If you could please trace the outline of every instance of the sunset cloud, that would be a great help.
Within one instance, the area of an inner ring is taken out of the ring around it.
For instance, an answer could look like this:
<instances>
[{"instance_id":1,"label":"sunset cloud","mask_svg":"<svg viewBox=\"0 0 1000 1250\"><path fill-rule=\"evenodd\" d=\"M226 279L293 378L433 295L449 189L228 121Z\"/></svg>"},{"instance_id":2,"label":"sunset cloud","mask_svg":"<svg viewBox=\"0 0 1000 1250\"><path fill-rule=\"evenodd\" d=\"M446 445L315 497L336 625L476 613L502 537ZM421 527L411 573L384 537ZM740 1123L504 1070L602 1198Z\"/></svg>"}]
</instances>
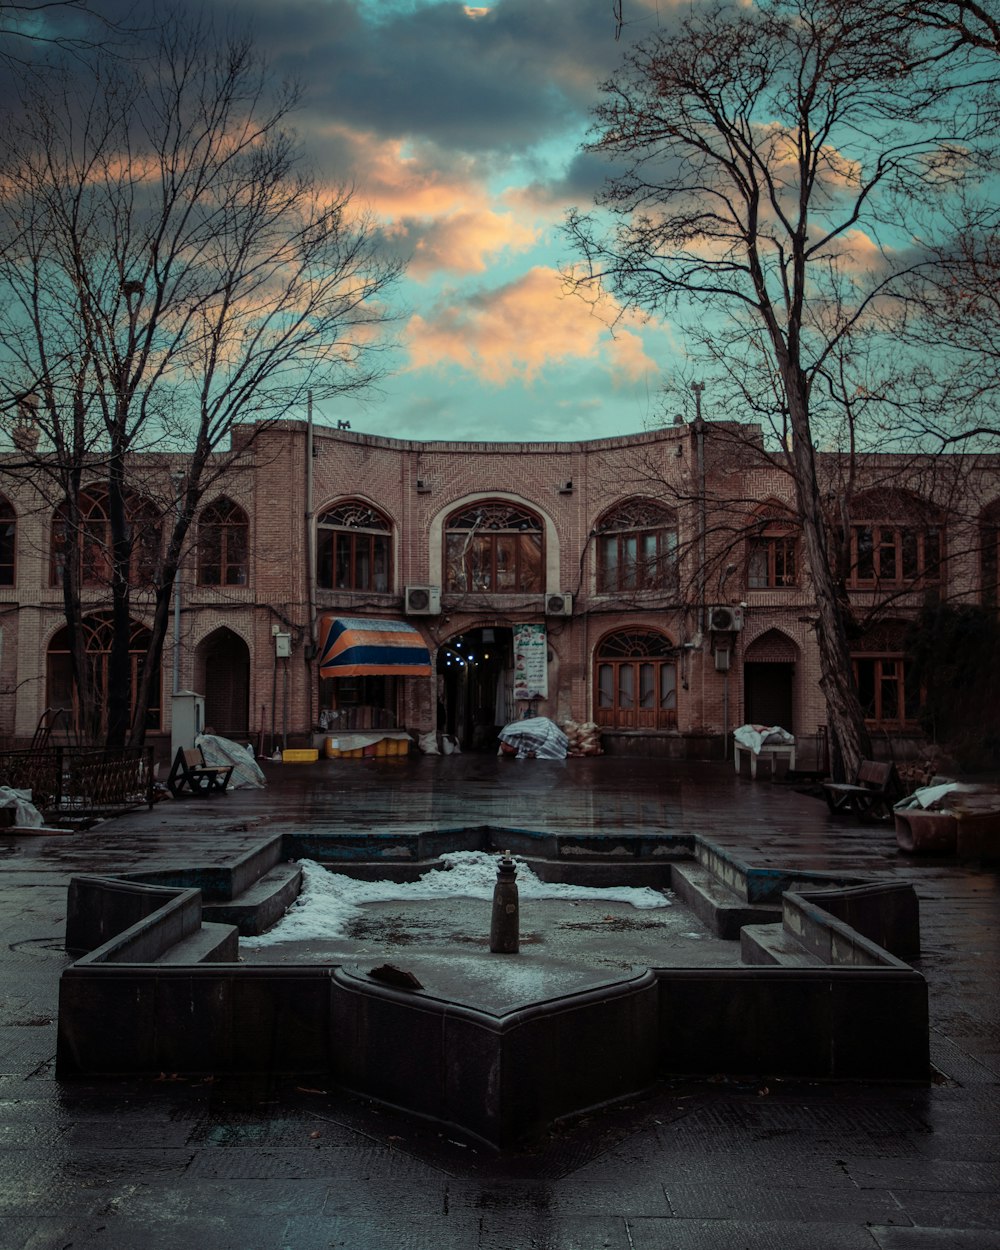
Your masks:
<instances>
[{"instance_id":1,"label":"sunset cloud","mask_svg":"<svg viewBox=\"0 0 1000 1250\"><path fill-rule=\"evenodd\" d=\"M562 277L556 270L538 265L513 282L468 298L444 301L428 314L412 317L407 335L412 370L456 366L495 386L513 379L532 380L548 365L602 360L614 380L631 381L658 368L655 362L646 355L640 335L628 327L608 330L615 310L606 298L596 308L566 291Z\"/></svg>"}]
</instances>

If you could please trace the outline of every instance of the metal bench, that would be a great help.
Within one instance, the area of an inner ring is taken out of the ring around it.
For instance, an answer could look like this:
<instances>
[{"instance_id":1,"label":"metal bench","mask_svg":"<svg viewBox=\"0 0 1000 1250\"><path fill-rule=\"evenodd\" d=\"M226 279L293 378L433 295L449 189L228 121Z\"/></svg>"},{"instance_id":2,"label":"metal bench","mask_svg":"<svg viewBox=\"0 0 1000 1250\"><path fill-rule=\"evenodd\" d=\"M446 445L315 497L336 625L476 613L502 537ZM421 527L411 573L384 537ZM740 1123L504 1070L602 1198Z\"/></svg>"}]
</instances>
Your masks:
<instances>
[{"instance_id":1,"label":"metal bench","mask_svg":"<svg viewBox=\"0 0 1000 1250\"><path fill-rule=\"evenodd\" d=\"M823 787L830 812L850 812L860 818L878 817L887 818L891 813L893 802L900 797L902 788L894 763L863 760L853 783L825 782Z\"/></svg>"},{"instance_id":2,"label":"metal bench","mask_svg":"<svg viewBox=\"0 0 1000 1250\"><path fill-rule=\"evenodd\" d=\"M225 793L234 769L234 765L206 766L201 749L196 747L191 749L180 748L175 756L167 781L167 787L174 798L178 798L186 790L197 796L206 796L212 793Z\"/></svg>"}]
</instances>

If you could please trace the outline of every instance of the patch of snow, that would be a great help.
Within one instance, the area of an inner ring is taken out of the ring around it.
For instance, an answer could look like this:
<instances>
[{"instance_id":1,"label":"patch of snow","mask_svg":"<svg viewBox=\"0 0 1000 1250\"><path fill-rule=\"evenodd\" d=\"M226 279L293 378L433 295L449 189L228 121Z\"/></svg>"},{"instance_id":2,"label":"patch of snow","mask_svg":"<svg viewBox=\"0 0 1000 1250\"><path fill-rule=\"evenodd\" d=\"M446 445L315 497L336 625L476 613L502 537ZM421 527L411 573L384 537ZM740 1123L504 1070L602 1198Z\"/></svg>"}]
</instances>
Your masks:
<instances>
[{"instance_id":1,"label":"patch of snow","mask_svg":"<svg viewBox=\"0 0 1000 1250\"><path fill-rule=\"evenodd\" d=\"M364 881L331 871L313 860L299 861L304 873L301 894L277 924L265 934L240 939L241 945L255 948L283 942L345 936L351 923L360 918L362 906L371 903L464 897L491 901L497 878L498 855L479 851L441 854L441 868L432 868L413 882ZM590 887L540 880L523 859L513 856L517 865L517 885L521 899L553 899L626 903L640 910L669 907L671 900L665 893L648 887Z\"/></svg>"}]
</instances>

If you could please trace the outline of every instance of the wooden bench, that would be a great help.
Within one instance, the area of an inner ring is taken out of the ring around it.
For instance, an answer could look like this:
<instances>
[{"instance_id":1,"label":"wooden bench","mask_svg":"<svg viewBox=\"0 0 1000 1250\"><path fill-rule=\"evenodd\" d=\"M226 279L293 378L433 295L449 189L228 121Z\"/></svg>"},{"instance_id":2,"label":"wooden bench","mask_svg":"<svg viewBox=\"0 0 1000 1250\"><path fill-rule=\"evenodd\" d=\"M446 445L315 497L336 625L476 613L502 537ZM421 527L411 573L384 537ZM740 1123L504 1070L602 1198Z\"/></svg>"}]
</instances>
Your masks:
<instances>
[{"instance_id":1,"label":"wooden bench","mask_svg":"<svg viewBox=\"0 0 1000 1250\"><path fill-rule=\"evenodd\" d=\"M210 766L206 765L201 749L197 747L190 749L180 748L175 757L167 781L167 787L174 798L178 798L186 789L196 796L205 796L212 793L222 793L226 791L234 769L233 765Z\"/></svg>"},{"instance_id":2,"label":"wooden bench","mask_svg":"<svg viewBox=\"0 0 1000 1250\"><path fill-rule=\"evenodd\" d=\"M887 818L891 813L893 802L901 796L901 785L893 763L862 760L854 783L824 782L825 797L831 812L851 812L860 818L876 817Z\"/></svg>"}]
</instances>

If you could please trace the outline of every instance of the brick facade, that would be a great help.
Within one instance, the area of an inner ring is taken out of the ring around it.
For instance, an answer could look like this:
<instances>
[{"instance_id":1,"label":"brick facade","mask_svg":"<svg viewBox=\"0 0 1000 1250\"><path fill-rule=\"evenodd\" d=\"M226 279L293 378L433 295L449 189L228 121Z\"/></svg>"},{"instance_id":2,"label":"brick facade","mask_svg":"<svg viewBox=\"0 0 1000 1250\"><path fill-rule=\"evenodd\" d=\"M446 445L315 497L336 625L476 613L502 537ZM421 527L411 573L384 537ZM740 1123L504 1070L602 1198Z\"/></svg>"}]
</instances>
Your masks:
<instances>
[{"instance_id":1,"label":"brick facade","mask_svg":"<svg viewBox=\"0 0 1000 1250\"><path fill-rule=\"evenodd\" d=\"M186 556L180 581L179 688L206 692L235 724L219 724L269 748L273 735L297 745L312 740L331 697L318 678L316 621L324 614L403 619L406 587L440 587L441 613L408 616L427 644L436 675L397 680L391 710L400 725L414 732L433 730L441 717L463 717L460 738L479 717L498 716L499 704L473 707L445 671L461 640L510 647L509 629L522 622L546 625L549 691L533 709L558 721L598 719L597 651L626 630L664 638L676 682L674 724L604 724L605 749L623 753L720 756L724 737L747 718L749 704L782 709L801 742L815 741L825 718L809 585L800 553L791 585L749 586L746 519L765 501L792 504L788 479L737 426L678 425L642 435L569 444L407 442L322 427L315 430L311 457L306 424L285 421L250 438L238 428L233 447L243 450L204 505L224 495L244 511L248 520L249 558L245 585L198 586L196 550ZM50 506L1 467L0 488L17 513L17 566L14 586L0 586L0 731L8 740L29 738L47 702L46 653L62 624L61 589L49 585ZM490 499L540 519L544 552L541 581L529 591L457 591L448 587L445 566L448 516ZM609 592L598 585L598 553L608 509L634 500L666 501L677 514L676 578L659 586ZM387 590L319 588L309 574L315 519L344 500L363 501L389 520L393 553ZM949 456L949 465L963 467L962 509L948 501L946 591L950 598L977 601L981 593L977 519L1000 495L996 462ZM151 737L168 749L174 640L172 629L163 650L163 724ZM873 456L865 465L875 484L890 471L915 485L924 469ZM705 606L726 605L737 615L738 631L719 633L706 628ZM918 610L924 592L903 589L886 611L903 621ZM276 659L274 631L291 635L291 658ZM570 616L545 611L553 596L572 596ZM648 694L650 705L666 702L662 685ZM834 481L840 462L827 456L827 476ZM100 608L100 592L91 591L86 606ZM172 465L160 461L155 469L166 480ZM873 600L876 593L858 589L856 600ZM479 704L492 698L480 682ZM144 619L141 593L134 614ZM664 668L654 656L647 672Z\"/></svg>"}]
</instances>

